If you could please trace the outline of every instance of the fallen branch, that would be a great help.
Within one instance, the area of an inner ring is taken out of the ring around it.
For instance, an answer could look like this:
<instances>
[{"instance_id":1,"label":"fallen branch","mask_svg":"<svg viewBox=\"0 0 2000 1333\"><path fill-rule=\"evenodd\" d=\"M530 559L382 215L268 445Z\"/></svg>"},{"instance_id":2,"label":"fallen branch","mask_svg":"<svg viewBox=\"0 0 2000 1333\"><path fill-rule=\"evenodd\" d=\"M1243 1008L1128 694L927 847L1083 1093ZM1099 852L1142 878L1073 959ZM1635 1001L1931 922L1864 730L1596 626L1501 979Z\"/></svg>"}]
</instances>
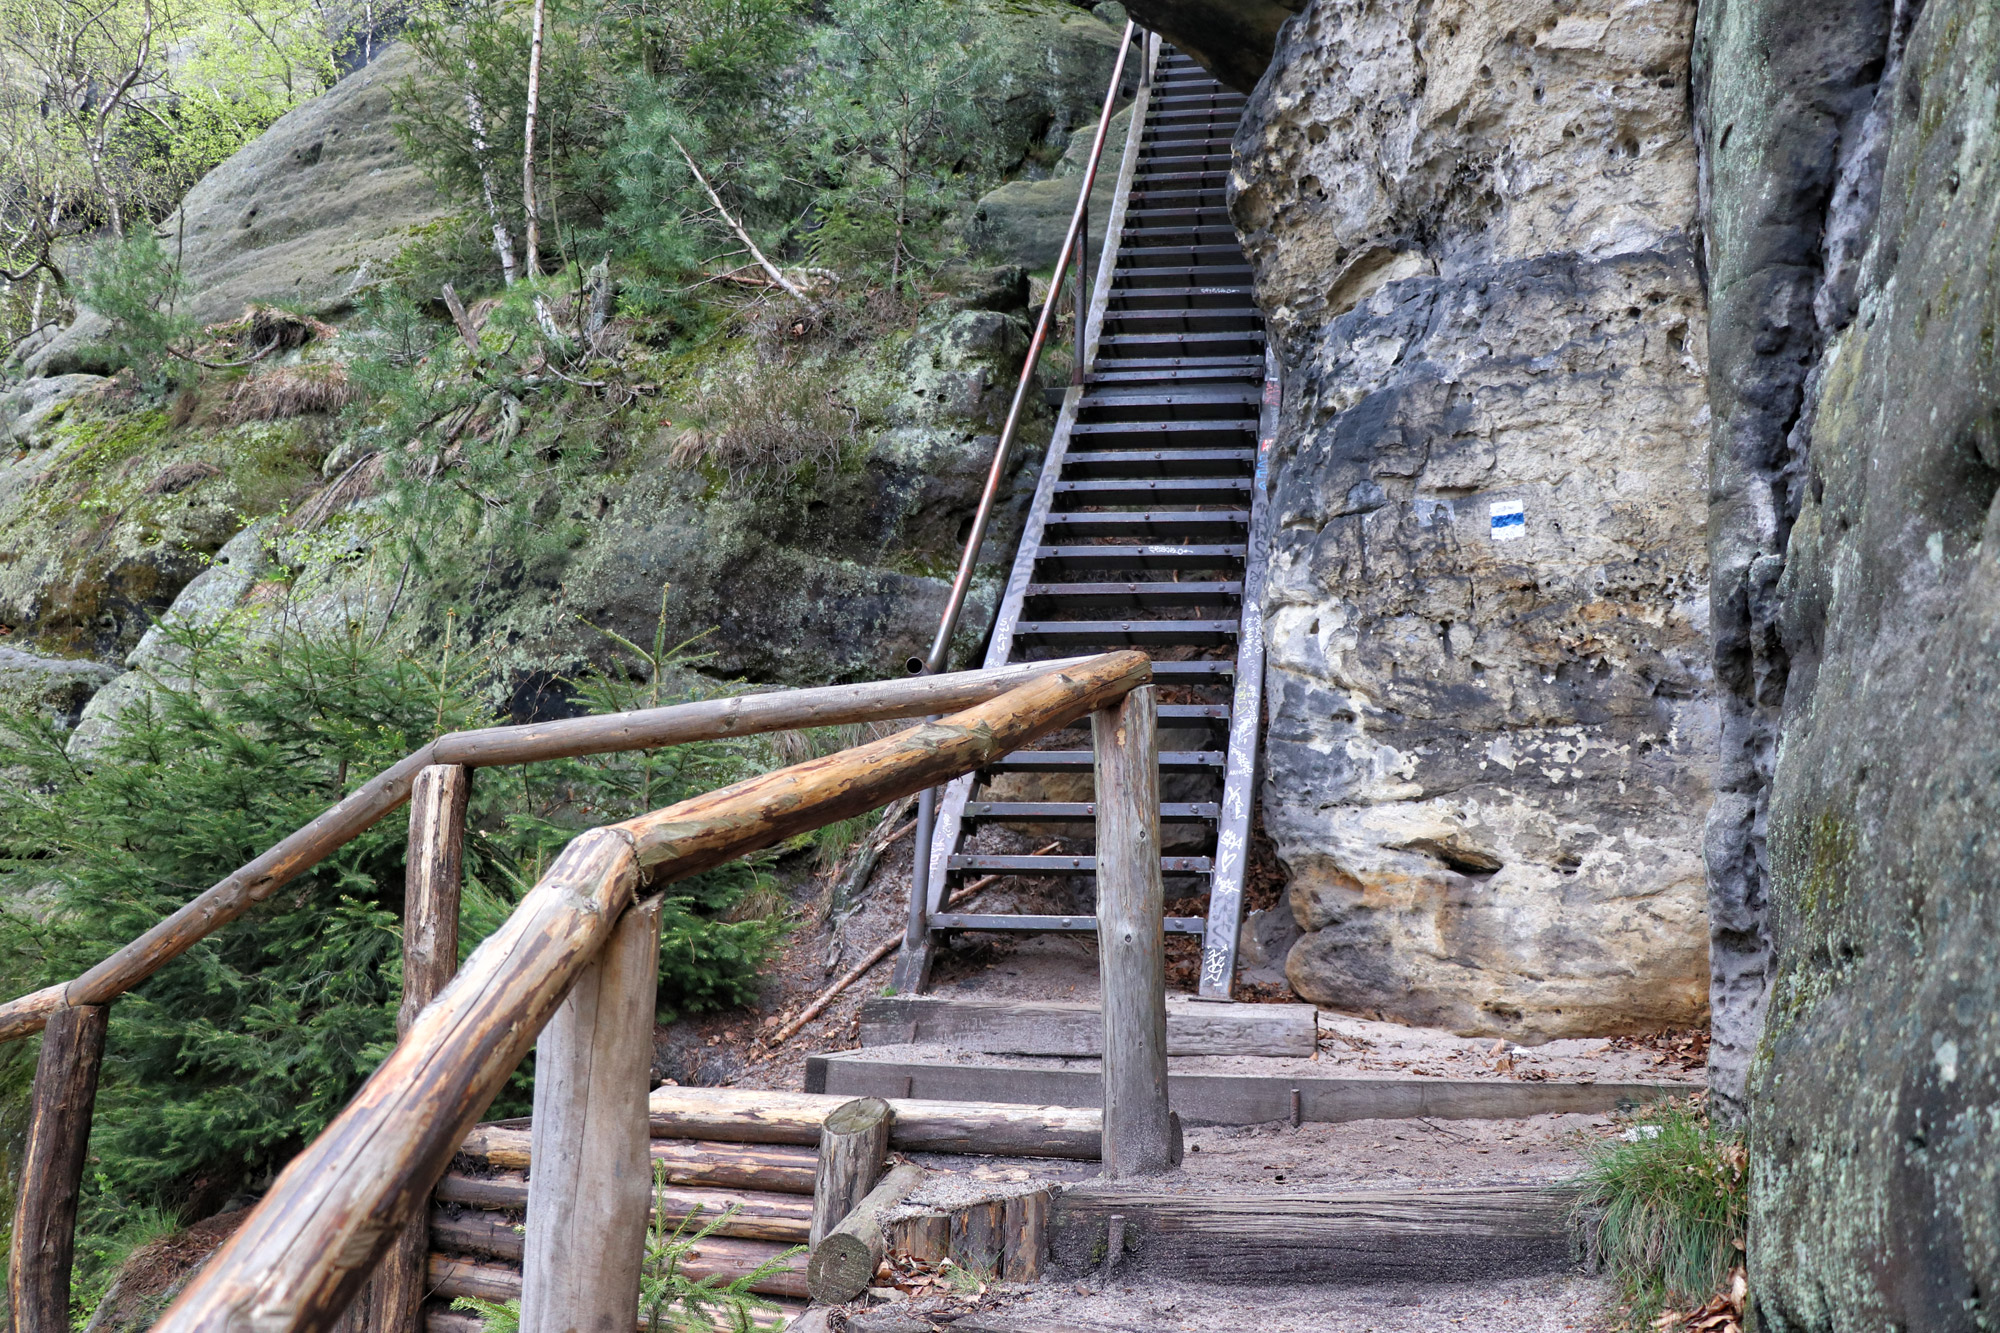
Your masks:
<instances>
[{"instance_id":1,"label":"fallen branch","mask_svg":"<svg viewBox=\"0 0 2000 1333\"><path fill-rule=\"evenodd\" d=\"M476 357L479 349L479 335L459 297L449 282L442 285L443 298L470 355Z\"/></svg>"},{"instance_id":2,"label":"fallen branch","mask_svg":"<svg viewBox=\"0 0 2000 1333\"><path fill-rule=\"evenodd\" d=\"M765 1044L774 1047L784 1042L821 1014L831 1002L873 968L882 962L902 944L902 935L896 935L880 944L852 969L819 994L798 1017L775 1033ZM1005 876L991 873L956 890L945 904L947 909L959 906ZM1052 842L1032 853L1041 856L1059 846L1059 842Z\"/></svg>"},{"instance_id":3,"label":"fallen branch","mask_svg":"<svg viewBox=\"0 0 2000 1333\"><path fill-rule=\"evenodd\" d=\"M688 152L678 139L670 135L670 140L686 162L695 178L710 198L722 219L744 244L756 262L776 284L797 300L803 301L807 299L805 291L785 277L781 271L767 259L740 223L730 214L721 198Z\"/></svg>"}]
</instances>

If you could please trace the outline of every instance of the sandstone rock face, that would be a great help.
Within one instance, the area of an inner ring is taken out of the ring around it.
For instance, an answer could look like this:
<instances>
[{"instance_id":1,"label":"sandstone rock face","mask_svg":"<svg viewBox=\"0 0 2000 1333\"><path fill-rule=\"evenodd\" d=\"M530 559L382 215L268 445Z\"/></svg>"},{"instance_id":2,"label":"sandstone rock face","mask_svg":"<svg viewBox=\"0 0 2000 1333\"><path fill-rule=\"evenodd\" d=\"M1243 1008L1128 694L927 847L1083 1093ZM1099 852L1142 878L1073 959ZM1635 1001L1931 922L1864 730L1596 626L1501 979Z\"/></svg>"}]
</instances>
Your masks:
<instances>
[{"instance_id":1,"label":"sandstone rock face","mask_svg":"<svg viewBox=\"0 0 2000 1333\"><path fill-rule=\"evenodd\" d=\"M2000 349L2000 267L2000 9L1989 0L1932 0L1919 10L1761 3L1736 6L1708 31L1717 271L1743 272L1769 238L1760 219L1826 209L1829 235L1859 240L1808 265L1828 281L1811 292L1775 271L1757 285L1788 298L1764 307L1835 331L1805 386L1794 438L1799 508L1776 593L1789 674L1769 817L1770 929L1778 967L1764 1036L1751 1071L1751 1286L1761 1329L1972 1329L1988 1325L2000 1269L2000 1167L1992 1108L2000 1098L2000 974L1992 964L2000 917L2000 780ZM1837 141L1836 165L1867 159L1878 126L1880 158L1878 207L1855 219L1857 192L1797 151L1799 143ZM1838 124L1857 81L1882 74L1873 107ZM1752 152L1798 171L1766 174L1733 155L1747 134Z\"/></svg>"},{"instance_id":2,"label":"sandstone rock face","mask_svg":"<svg viewBox=\"0 0 2000 1333\"><path fill-rule=\"evenodd\" d=\"M1290 903L1300 928L1286 971L1305 997L1352 1011L1527 1041L1686 1024L1705 1015L1707 975L1700 832L1715 744L1704 558L1705 310L1690 234L1696 217L1695 161L1684 86L1692 7L1670 0L1586 12L1550 5L1316 0L1285 33L1239 131L1232 203L1286 365L1286 407L1273 462L1273 563L1268 585L1270 717L1263 818L1290 873Z\"/></svg>"},{"instance_id":3,"label":"sandstone rock face","mask_svg":"<svg viewBox=\"0 0 2000 1333\"><path fill-rule=\"evenodd\" d=\"M94 662L44 658L0 645L0 711L26 710L49 715L64 725L74 725L89 699L117 674L115 670Z\"/></svg>"},{"instance_id":4,"label":"sandstone rock face","mask_svg":"<svg viewBox=\"0 0 2000 1333\"><path fill-rule=\"evenodd\" d=\"M1801 503L1811 372L1824 346L1852 318L1856 261L1870 231L1881 179L1887 105L1877 97L1894 27L1890 2L1776 4L1758 0L1708 0L1702 6L1695 50L1694 86L1709 206L1705 220L1711 277L1711 596L1722 735L1715 801L1705 836L1713 943L1711 1086L1724 1109L1740 1114L1747 1068L1761 1028L1772 963L1767 925L1769 796L1789 664L1780 629L1784 551Z\"/></svg>"},{"instance_id":5,"label":"sandstone rock face","mask_svg":"<svg viewBox=\"0 0 2000 1333\"><path fill-rule=\"evenodd\" d=\"M1135 20L1191 56L1227 84L1245 91L1252 89L1271 63L1281 24L1305 8L1305 0L1128 0L1126 8Z\"/></svg>"}]
</instances>

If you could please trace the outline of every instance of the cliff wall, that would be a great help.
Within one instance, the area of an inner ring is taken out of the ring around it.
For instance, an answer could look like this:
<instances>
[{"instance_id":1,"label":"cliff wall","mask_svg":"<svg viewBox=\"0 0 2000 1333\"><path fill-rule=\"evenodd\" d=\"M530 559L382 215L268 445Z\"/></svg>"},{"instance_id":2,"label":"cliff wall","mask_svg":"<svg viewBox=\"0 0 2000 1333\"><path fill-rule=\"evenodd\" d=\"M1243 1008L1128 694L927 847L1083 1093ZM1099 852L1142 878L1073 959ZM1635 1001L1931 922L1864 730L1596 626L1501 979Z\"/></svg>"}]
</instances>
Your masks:
<instances>
[{"instance_id":1,"label":"cliff wall","mask_svg":"<svg viewBox=\"0 0 2000 1333\"><path fill-rule=\"evenodd\" d=\"M1345 1009L1524 1040L1689 1024L1706 1014L1708 983L1700 836L1716 745L1705 557L1706 315L1695 250L1696 160L1686 89L1693 5L1664 0L1589 11L1561 5L1316 0L1285 30L1238 134L1232 204L1285 365L1287 405L1275 459L1265 824L1289 873L1289 904L1299 930L1286 970L1301 995Z\"/></svg>"}]
</instances>

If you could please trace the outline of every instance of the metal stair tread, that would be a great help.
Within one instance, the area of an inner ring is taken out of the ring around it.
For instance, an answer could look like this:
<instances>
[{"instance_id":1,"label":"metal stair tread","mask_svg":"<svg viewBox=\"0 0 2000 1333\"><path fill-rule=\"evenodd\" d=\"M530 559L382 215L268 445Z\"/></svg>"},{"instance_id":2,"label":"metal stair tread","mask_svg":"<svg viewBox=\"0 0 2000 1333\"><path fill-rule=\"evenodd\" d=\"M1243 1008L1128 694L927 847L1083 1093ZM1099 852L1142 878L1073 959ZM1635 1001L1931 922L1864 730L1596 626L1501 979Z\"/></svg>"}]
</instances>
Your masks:
<instances>
[{"instance_id":1,"label":"metal stair tread","mask_svg":"<svg viewBox=\"0 0 2000 1333\"><path fill-rule=\"evenodd\" d=\"M950 871L995 871L1028 874L1096 873L1095 856L1019 855L995 855L961 852L948 857L946 868ZM1206 856L1161 856L1162 873L1191 874L1212 874L1212 859Z\"/></svg>"},{"instance_id":2,"label":"metal stair tread","mask_svg":"<svg viewBox=\"0 0 2000 1333\"><path fill-rule=\"evenodd\" d=\"M1037 802L971 801L966 804L965 817L968 822L1053 822L1095 820L1096 802ZM1211 822L1219 816L1221 806L1214 802L1170 802L1161 804L1160 816L1162 823L1192 823Z\"/></svg>"},{"instance_id":3,"label":"metal stair tread","mask_svg":"<svg viewBox=\"0 0 2000 1333\"><path fill-rule=\"evenodd\" d=\"M1094 769L1095 751L1084 750L1017 751L990 762L981 772L1060 772ZM1220 771L1226 762L1225 752L1217 750L1197 751L1160 751L1159 758L1162 773L1207 773Z\"/></svg>"},{"instance_id":4,"label":"metal stair tread","mask_svg":"<svg viewBox=\"0 0 2000 1333\"><path fill-rule=\"evenodd\" d=\"M1097 928L1095 917L1088 915L1071 916L937 912L930 915L929 921L932 932L968 928L990 931L1016 931L1028 933L1084 932L1094 933ZM1205 935L1205 919L1193 917L1168 917L1164 919L1165 934Z\"/></svg>"}]
</instances>

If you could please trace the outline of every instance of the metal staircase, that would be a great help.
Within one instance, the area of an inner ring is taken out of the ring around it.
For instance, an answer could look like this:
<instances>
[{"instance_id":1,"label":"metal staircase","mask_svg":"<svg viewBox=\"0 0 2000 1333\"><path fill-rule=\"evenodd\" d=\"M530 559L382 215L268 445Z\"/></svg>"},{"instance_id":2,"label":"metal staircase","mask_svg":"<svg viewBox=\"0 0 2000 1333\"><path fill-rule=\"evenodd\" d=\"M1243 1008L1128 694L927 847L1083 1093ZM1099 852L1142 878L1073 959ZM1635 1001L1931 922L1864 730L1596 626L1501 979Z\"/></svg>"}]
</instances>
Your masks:
<instances>
[{"instance_id":1,"label":"metal staircase","mask_svg":"<svg viewBox=\"0 0 2000 1333\"><path fill-rule=\"evenodd\" d=\"M1169 917L1166 931L1204 937L1200 995L1229 999L1249 838L1261 708L1262 624L1256 597L1264 575L1264 463L1278 404L1276 373L1225 201L1231 137L1246 101L1181 54L1167 51L1137 96L1084 345L1085 372L1066 394L985 661L990 666L1134 646L1151 653L1160 696L1163 868L1169 900L1207 895L1205 916ZM926 911L914 913L896 984L906 992L923 990L937 938L952 931L1094 932L1095 916L951 911L953 889L989 875L1091 876L1092 855L1006 854L981 850L979 832L996 825L1089 837L1095 814L1091 801L1006 800L1004 779L1017 774L1091 774L1088 729L1060 734L1048 748L1017 752L945 789L931 841Z\"/></svg>"}]
</instances>

